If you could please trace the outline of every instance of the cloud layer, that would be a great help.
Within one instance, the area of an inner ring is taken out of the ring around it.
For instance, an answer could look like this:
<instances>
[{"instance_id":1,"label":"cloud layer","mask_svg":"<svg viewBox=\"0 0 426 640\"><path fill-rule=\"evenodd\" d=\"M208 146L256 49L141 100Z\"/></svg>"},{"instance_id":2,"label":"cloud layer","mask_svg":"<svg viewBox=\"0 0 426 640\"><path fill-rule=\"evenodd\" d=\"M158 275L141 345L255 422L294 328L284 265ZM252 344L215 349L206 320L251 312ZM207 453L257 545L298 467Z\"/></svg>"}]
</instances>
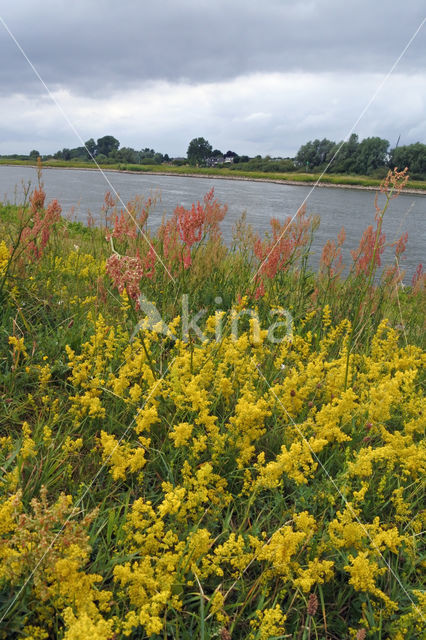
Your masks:
<instances>
[{"instance_id":1,"label":"cloud layer","mask_svg":"<svg viewBox=\"0 0 426 640\"><path fill-rule=\"evenodd\" d=\"M423 2L408 0L402 10L396 3L359 1L343 3L332 0L293 2L274 0L252 1L158 0L154 3L127 1L80 2L47 1L41 4L23 0L4 9L2 17L84 139L113 133L123 144L139 148L148 146L173 155L184 155L189 139L202 134L216 147L250 154L293 155L301 144L314 137L344 138L423 18ZM35 147L43 153L80 144L5 29L0 24L0 53L6 62L0 70L1 153L26 152ZM402 144L426 139L424 116L426 101L426 30L424 26L356 129L360 136L379 135L394 143L400 133Z\"/></svg>"}]
</instances>

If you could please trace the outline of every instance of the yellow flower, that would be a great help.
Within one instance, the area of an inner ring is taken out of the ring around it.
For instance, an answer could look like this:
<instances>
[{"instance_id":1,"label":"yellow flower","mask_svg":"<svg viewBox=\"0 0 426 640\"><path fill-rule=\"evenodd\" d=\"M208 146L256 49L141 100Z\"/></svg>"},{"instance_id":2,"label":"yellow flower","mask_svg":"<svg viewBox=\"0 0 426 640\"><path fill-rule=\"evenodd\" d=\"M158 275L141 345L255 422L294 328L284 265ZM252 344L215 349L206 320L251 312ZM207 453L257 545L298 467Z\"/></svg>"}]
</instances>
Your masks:
<instances>
[{"instance_id":1,"label":"yellow flower","mask_svg":"<svg viewBox=\"0 0 426 640\"><path fill-rule=\"evenodd\" d=\"M316 529L316 525L315 518L306 511L304 511L297 514L295 514L293 519L297 529L302 531L307 534L312 534Z\"/></svg>"},{"instance_id":2,"label":"yellow flower","mask_svg":"<svg viewBox=\"0 0 426 640\"><path fill-rule=\"evenodd\" d=\"M66 629L64 636L64 640L85 640L90 638L90 640L111 640L115 637L113 620L106 620L101 617L95 619L90 615L84 611L75 615L71 608L67 607L63 613Z\"/></svg>"},{"instance_id":3,"label":"yellow flower","mask_svg":"<svg viewBox=\"0 0 426 640\"><path fill-rule=\"evenodd\" d=\"M170 438L174 441L174 446L177 447L183 446L187 444L192 434L193 430L193 425L183 422L175 426L173 430L170 434Z\"/></svg>"},{"instance_id":4,"label":"yellow flower","mask_svg":"<svg viewBox=\"0 0 426 640\"><path fill-rule=\"evenodd\" d=\"M6 271L7 265L9 261L10 257L10 252L7 246L4 241L0 241L0 276L4 275Z\"/></svg>"},{"instance_id":5,"label":"yellow flower","mask_svg":"<svg viewBox=\"0 0 426 640\"><path fill-rule=\"evenodd\" d=\"M24 338L18 338L15 336L9 336L8 341L11 346L13 346L13 351L18 354L22 353L24 357L27 357L27 353L24 342Z\"/></svg>"},{"instance_id":6,"label":"yellow flower","mask_svg":"<svg viewBox=\"0 0 426 640\"><path fill-rule=\"evenodd\" d=\"M315 560L309 562L307 569L298 569L298 578L294 579L294 584L301 587L305 593L309 592L312 588L314 584L321 584L333 578L334 573L332 569L334 565L333 561L315 559Z\"/></svg>"},{"instance_id":7,"label":"yellow flower","mask_svg":"<svg viewBox=\"0 0 426 640\"><path fill-rule=\"evenodd\" d=\"M386 572L386 568L379 568L376 562L369 560L367 550L359 553L356 557L349 555L350 564L343 567L350 575L349 583L353 586L355 590L369 593L379 598L384 602L387 609L391 612L397 609L398 605L394 602L382 591L376 585L375 578Z\"/></svg>"},{"instance_id":8,"label":"yellow flower","mask_svg":"<svg viewBox=\"0 0 426 640\"><path fill-rule=\"evenodd\" d=\"M285 627L284 625L287 618L278 604L273 608L266 608L255 613L258 619L259 620L253 621L252 626L259 631L255 634L251 634L250 638L258 637L262 640L269 640L274 637L283 637L285 633Z\"/></svg>"},{"instance_id":9,"label":"yellow flower","mask_svg":"<svg viewBox=\"0 0 426 640\"><path fill-rule=\"evenodd\" d=\"M46 425L43 429L43 442L44 442L46 446L49 446L51 444L52 440L52 431L50 427Z\"/></svg>"},{"instance_id":10,"label":"yellow flower","mask_svg":"<svg viewBox=\"0 0 426 640\"><path fill-rule=\"evenodd\" d=\"M48 363L46 365L42 367L40 365L39 370L39 378L40 386L41 388L45 388L50 380L51 378L51 369Z\"/></svg>"},{"instance_id":11,"label":"yellow flower","mask_svg":"<svg viewBox=\"0 0 426 640\"><path fill-rule=\"evenodd\" d=\"M323 324L324 328L328 328L331 324L331 312L330 305L326 304L323 309Z\"/></svg>"},{"instance_id":12,"label":"yellow flower","mask_svg":"<svg viewBox=\"0 0 426 640\"><path fill-rule=\"evenodd\" d=\"M31 438L32 433L31 429L28 423L24 422L22 425L23 438L21 446L20 454L23 460L30 458L35 457L37 451L35 441Z\"/></svg>"},{"instance_id":13,"label":"yellow flower","mask_svg":"<svg viewBox=\"0 0 426 640\"><path fill-rule=\"evenodd\" d=\"M344 567L346 571L348 571L351 577L349 581L354 587L358 591L374 592L376 588L375 580L374 579L377 574L383 573L386 569L380 569L375 562L370 562L368 558L368 552L361 552L354 558L351 554L349 557L351 564Z\"/></svg>"},{"instance_id":14,"label":"yellow flower","mask_svg":"<svg viewBox=\"0 0 426 640\"><path fill-rule=\"evenodd\" d=\"M228 615L224 614L224 610L225 600L222 593L219 591L215 591L215 593L211 596L210 600L209 615L214 615L217 620L222 623L226 623L228 619Z\"/></svg>"},{"instance_id":15,"label":"yellow flower","mask_svg":"<svg viewBox=\"0 0 426 640\"><path fill-rule=\"evenodd\" d=\"M23 638L26 640L47 640L49 636L48 632L44 630L39 626L30 625L26 625L23 630L24 634Z\"/></svg>"},{"instance_id":16,"label":"yellow flower","mask_svg":"<svg viewBox=\"0 0 426 640\"><path fill-rule=\"evenodd\" d=\"M67 457L74 454L80 450L83 446L83 442L82 438L78 438L74 439L69 436L67 436L62 446L62 450L65 456Z\"/></svg>"},{"instance_id":17,"label":"yellow flower","mask_svg":"<svg viewBox=\"0 0 426 640\"><path fill-rule=\"evenodd\" d=\"M271 537L270 541L263 547L258 556L260 560L268 560L277 574L284 576L289 576L292 570L291 561L292 556L296 553L299 547L306 538L306 534L302 532L294 532L290 526L284 526L274 533Z\"/></svg>"}]
</instances>

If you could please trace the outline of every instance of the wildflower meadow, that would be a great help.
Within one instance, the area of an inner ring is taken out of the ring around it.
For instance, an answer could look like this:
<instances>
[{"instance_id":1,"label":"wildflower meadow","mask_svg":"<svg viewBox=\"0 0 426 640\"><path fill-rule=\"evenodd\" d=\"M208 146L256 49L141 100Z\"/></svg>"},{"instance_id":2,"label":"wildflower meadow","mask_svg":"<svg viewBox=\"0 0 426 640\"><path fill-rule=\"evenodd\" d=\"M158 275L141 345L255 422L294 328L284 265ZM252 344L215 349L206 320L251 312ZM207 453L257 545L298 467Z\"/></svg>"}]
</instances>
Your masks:
<instances>
[{"instance_id":1,"label":"wildflower meadow","mask_svg":"<svg viewBox=\"0 0 426 640\"><path fill-rule=\"evenodd\" d=\"M232 243L224 244L219 227L228 210L211 192L189 209L178 205L153 233L148 219L156 198L139 198L123 206L111 193L106 194L101 227L91 227L63 219L59 201L47 202L41 176L20 207L4 204L0 209L0 347L0 638L43 640L193 639L248 640L418 639L425 630L426 598L422 589L425 561L422 534L425 528L424 491L424 327L425 277L420 264L412 281L401 287L406 234L393 243L393 263L383 264L383 251L389 242L383 230L384 216L407 181L406 171L393 170L381 184L371 221L343 264L344 229L325 244L317 272L308 265L311 243L320 221L304 207L284 221L271 220L269 233L260 238L243 217L235 225Z\"/></svg>"}]
</instances>

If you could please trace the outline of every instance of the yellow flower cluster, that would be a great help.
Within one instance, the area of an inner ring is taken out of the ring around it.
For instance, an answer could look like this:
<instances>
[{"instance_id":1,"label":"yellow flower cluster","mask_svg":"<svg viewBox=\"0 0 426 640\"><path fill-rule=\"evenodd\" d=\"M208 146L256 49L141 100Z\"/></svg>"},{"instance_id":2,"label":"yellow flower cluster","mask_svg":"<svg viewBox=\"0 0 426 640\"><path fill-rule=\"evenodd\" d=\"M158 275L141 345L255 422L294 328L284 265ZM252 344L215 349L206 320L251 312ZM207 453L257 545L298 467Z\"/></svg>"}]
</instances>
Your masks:
<instances>
[{"instance_id":1,"label":"yellow flower cluster","mask_svg":"<svg viewBox=\"0 0 426 640\"><path fill-rule=\"evenodd\" d=\"M93 279L98 277L105 272L105 261L98 262L92 254L84 253L77 250L72 250L63 258L58 256L55 258L54 269L57 272L70 276L74 279L76 278L83 279Z\"/></svg>"},{"instance_id":2,"label":"yellow flower cluster","mask_svg":"<svg viewBox=\"0 0 426 640\"><path fill-rule=\"evenodd\" d=\"M72 497L63 495L49 503L46 495L28 507L17 493L0 501L1 579L14 585L34 568L34 594L61 615L64 639L167 636L170 617L180 612L184 620L194 601L199 602L209 624L233 626L251 601L259 607L245 628L246 637L262 639L285 635L295 607L305 607L307 594L326 591L335 580L371 599L370 627L381 618L390 620L399 607L405 607L404 629L414 625L413 611L391 597L389 559L403 558L416 564L416 530L421 528L421 517L410 503L426 467L421 410L425 408L417 387L424 356L419 348L397 346L397 335L383 322L368 353L350 354L348 343L351 327L347 320L333 328L328 309L324 310L324 334L316 341L309 331L279 345L269 345L263 333L253 341L253 326L236 339L226 333L220 343L172 341L144 327L131 341L126 328L114 328L101 316L89 320L93 328L91 337L78 350L67 347L69 395L49 414L48 409L55 401L50 367L46 364L36 369L40 393L50 392L42 413L51 422L41 425L42 444L35 446L34 425L23 423L18 464L28 459L36 462L53 443L76 477L89 449L93 470L118 498L102 526L92 527L94 516L76 517ZM89 530L98 544L107 535L112 541L109 571L90 569ZM28 638L50 627L39 612L28 627ZM73 433L61 436L60 421L69 422ZM16 338L10 343L23 354L25 345ZM2 442L2 457L10 455L10 442ZM50 544L52 549L45 559L42 553ZM207 324L214 331L213 318Z\"/></svg>"},{"instance_id":3,"label":"yellow flower cluster","mask_svg":"<svg viewBox=\"0 0 426 640\"><path fill-rule=\"evenodd\" d=\"M9 249L4 241L0 241L0 277L5 274L8 262L9 262L10 257L10 253Z\"/></svg>"},{"instance_id":4,"label":"yellow flower cluster","mask_svg":"<svg viewBox=\"0 0 426 640\"><path fill-rule=\"evenodd\" d=\"M34 583L34 591L40 602L48 602L63 610L67 628L65 637L82 639L83 630L92 630L95 638L105 640L112 637L113 620L106 621L102 615L110 609L111 592L96 590L96 584L102 581L102 577L96 574L88 574L83 570L87 562L90 551L87 530L96 515L95 511L79 521L75 517L76 510L72 507L72 500L70 496L61 495L55 503L49 505L46 488L41 488L41 500L33 499L30 512L25 513L19 492L0 506L2 544L0 548L1 565L0 580L5 579L12 584L19 584L26 575L32 576ZM27 637L43 638L41 629L27 627Z\"/></svg>"},{"instance_id":5,"label":"yellow flower cluster","mask_svg":"<svg viewBox=\"0 0 426 640\"><path fill-rule=\"evenodd\" d=\"M10 345L11 345L13 349L13 353L18 355L22 353L24 357L28 356L24 342L24 337L18 338L15 336L9 336L8 340L9 344Z\"/></svg>"},{"instance_id":6,"label":"yellow flower cluster","mask_svg":"<svg viewBox=\"0 0 426 640\"><path fill-rule=\"evenodd\" d=\"M248 637L253 638L259 638L259 640L268 640L275 637L285 637L285 622L287 617L283 612L280 605L277 604L274 608L268 608L258 612L257 616L257 620L253 621L252 627L253 627L259 631L253 633Z\"/></svg>"}]
</instances>

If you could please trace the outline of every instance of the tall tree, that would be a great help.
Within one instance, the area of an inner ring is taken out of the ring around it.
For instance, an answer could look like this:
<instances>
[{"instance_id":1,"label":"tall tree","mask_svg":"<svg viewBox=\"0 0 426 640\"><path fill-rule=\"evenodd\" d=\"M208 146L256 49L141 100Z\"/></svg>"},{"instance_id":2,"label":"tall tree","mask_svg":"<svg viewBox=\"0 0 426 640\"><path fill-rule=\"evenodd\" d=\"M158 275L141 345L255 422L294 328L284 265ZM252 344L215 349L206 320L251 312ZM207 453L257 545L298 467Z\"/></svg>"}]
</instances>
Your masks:
<instances>
[{"instance_id":1,"label":"tall tree","mask_svg":"<svg viewBox=\"0 0 426 640\"><path fill-rule=\"evenodd\" d=\"M187 152L187 156L188 160L191 165L196 165L203 164L207 158L211 156L212 152L212 146L207 140L202 137L198 137L191 140L189 144Z\"/></svg>"},{"instance_id":2,"label":"tall tree","mask_svg":"<svg viewBox=\"0 0 426 640\"><path fill-rule=\"evenodd\" d=\"M354 133L350 135L349 141L336 143L336 144L327 157L327 162L330 162L334 158L332 164L330 167L330 171L336 173L355 173L356 162L359 144L358 135ZM336 152L337 155L334 159Z\"/></svg>"},{"instance_id":3,"label":"tall tree","mask_svg":"<svg viewBox=\"0 0 426 640\"><path fill-rule=\"evenodd\" d=\"M358 174L370 174L375 170L386 165L388 160L388 152L389 142L386 140L379 137L370 137L362 140L358 147L357 157L355 169Z\"/></svg>"},{"instance_id":4,"label":"tall tree","mask_svg":"<svg viewBox=\"0 0 426 640\"><path fill-rule=\"evenodd\" d=\"M93 138L90 138L89 140L84 143L86 148L87 149L89 158L91 157L95 157L97 152L97 147L96 143Z\"/></svg>"},{"instance_id":5,"label":"tall tree","mask_svg":"<svg viewBox=\"0 0 426 640\"><path fill-rule=\"evenodd\" d=\"M114 137L110 135L97 139L97 153L107 156L112 152L117 151L120 145L119 141Z\"/></svg>"}]
</instances>

